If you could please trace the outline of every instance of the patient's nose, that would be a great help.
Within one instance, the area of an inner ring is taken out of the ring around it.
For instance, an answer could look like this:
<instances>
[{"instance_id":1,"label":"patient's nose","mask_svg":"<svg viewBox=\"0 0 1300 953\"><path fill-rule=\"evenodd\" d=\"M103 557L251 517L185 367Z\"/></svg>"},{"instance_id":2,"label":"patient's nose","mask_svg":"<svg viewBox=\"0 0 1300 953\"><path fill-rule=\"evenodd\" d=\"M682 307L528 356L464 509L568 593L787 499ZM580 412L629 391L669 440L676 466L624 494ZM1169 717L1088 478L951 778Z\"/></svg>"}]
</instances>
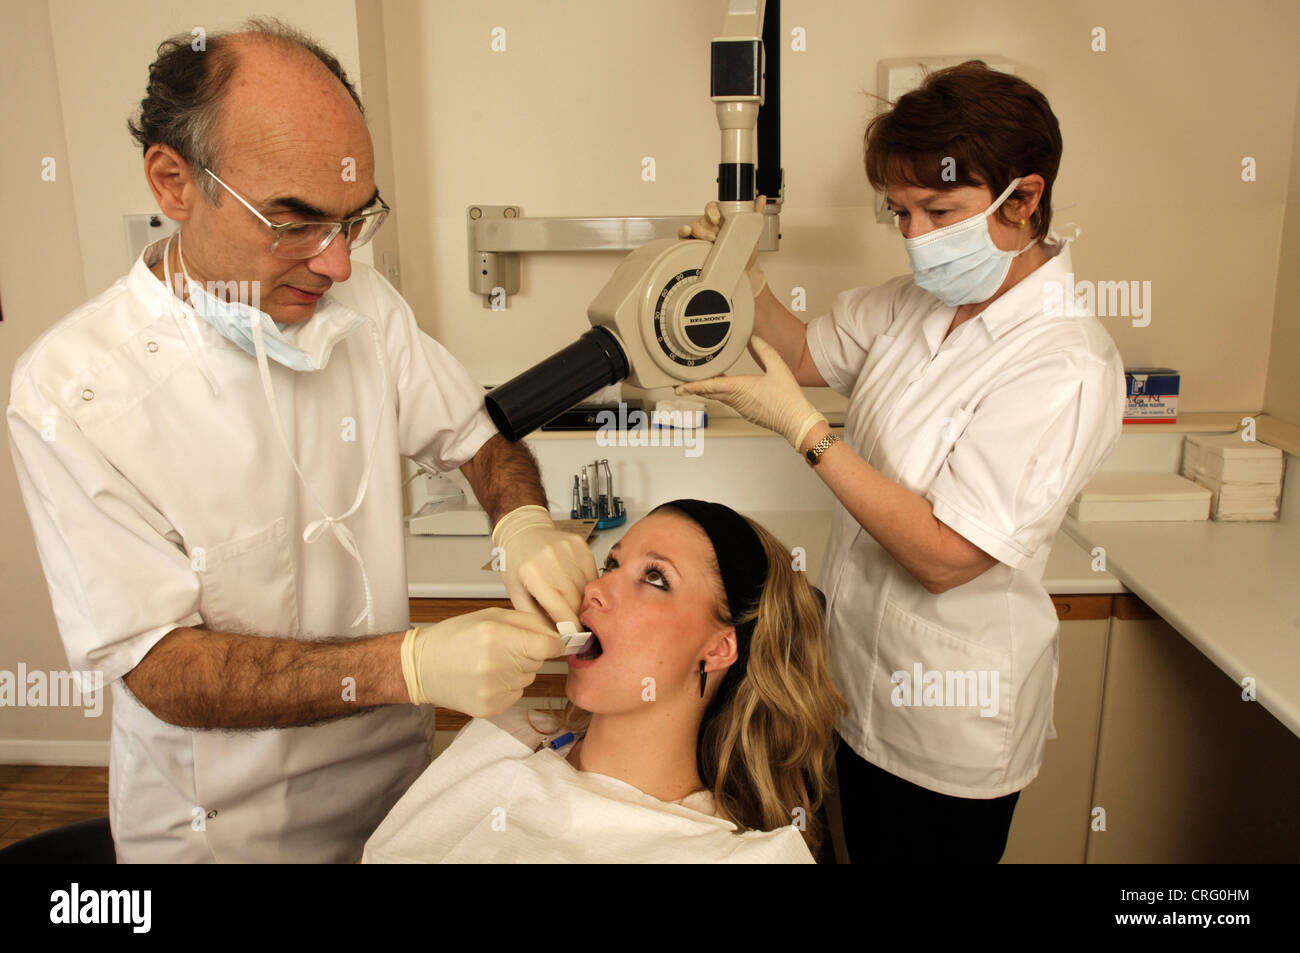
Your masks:
<instances>
[{"instance_id":1,"label":"patient's nose","mask_svg":"<svg viewBox=\"0 0 1300 953\"><path fill-rule=\"evenodd\" d=\"M602 576L588 583L585 588L580 613L585 613L589 608L596 607L605 608L608 604L608 599L605 589L604 577Z\"/></svg>"}]
</instances>

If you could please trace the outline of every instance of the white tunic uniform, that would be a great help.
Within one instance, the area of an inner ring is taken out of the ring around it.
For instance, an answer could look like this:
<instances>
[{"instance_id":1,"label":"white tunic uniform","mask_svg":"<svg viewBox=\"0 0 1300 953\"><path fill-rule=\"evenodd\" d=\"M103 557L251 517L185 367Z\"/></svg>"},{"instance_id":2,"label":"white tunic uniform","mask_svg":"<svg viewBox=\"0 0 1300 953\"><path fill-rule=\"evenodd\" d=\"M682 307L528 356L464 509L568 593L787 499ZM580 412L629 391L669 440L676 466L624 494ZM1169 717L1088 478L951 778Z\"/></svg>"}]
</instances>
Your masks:
<instances>
[{"instance_id":1,"label":"white tunic uniform","mask_svg":"<svg viewBox=\"0 0 1300 953\"><path fill-rule=\"evenodd\" d=\"M395 706L313 727L234 732L188 730L163 723L133 697L121 681L165 634L180 626L294 638L356 636L403 631L409 624L399 456L443 472L465 463L496 430L484 410L482 390L445 348L419 330L409 307L371 267L353 262L353 275L322 298L311 322L365 321L336 345L324 369L298 373L272 362L270 376L287 440L312 491L304 489L274 429L255 359L189 312L188 332L170 312L172 300L148 268L162 253L155 242L121 281L44 332L16 364L8 413L11 447L61 635L72 669L99 669L114 692L109 813L120 862L283 862L356 861L365 839L429 760L418 708ZM356 500L373 438L375 456L363 502L340 525L350 530L369 577L373 617L352 627L366 601L359 564L327 525L305 542L303 530L326 514L342 517ZM380 367L372 326L377 330L387 374Z\"/></svg>"},{"instance_id":2,"label":"white tunic uniform","mask_svg":"<svg viewBox=\"0 0 1300 953\"><path fill-rule=\"evenodd\" d=\"M814 863L801 834L791 825L774 831L736 832L736 825L715 815L712 794L703 790L676 802L663 802L622 781L604 775L579 771L567 762L568 748L534 750L541 739L556 737L531 730L524 709L513 708L494 719L473 719L406 793L365 846L363 863Z\"/></svg>"},{"instance_id":3,"label":"white tunic uniform","mask_svg":"<svg viewBox=\"0 0 1300 953\"><path fill-rule=\"evenodd\" d=\"M1057 615L1041 581L1051 544L1069 503L1112 451L1120 435L1126 394L1123 365L1111 339L1095 317L1052 317L1044 304L1072 271L1068 247L1051 242L1043 246L1052 258L944 340L955 311L905 277L839 294L830 313L808 324L809 353L829 386L850 398L844 440L884 476L931 501L936 518L1000 561L977 578L937 596L930 593L880 546L840 504L836 506L821 585L827 593L833 674L850 707L838 730L857 755L895 775L941 794L986 799L1019 791L1036 776L1049 732L1057 670Z\"/></svg>"}]
</instances>

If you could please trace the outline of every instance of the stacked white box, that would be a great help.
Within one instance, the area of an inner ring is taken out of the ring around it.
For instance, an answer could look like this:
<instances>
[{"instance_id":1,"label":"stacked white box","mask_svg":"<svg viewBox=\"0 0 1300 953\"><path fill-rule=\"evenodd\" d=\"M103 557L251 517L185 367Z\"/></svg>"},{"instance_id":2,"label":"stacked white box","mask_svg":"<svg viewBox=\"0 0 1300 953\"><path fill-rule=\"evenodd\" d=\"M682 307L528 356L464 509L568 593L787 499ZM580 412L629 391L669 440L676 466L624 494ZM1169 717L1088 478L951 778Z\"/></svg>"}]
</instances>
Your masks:
<instances>
[{"instance_id":1,"label":"stacked white box","mask_svg":"<svg viewBox=\"0 0 1300 953\"><path fill-rule=\"evenodd\" d=\"M1192 481L1168 472L1118 472L1104 471L1096 474L1083 489L1069 507L1067 514L1082 521L1194 521L1208 519L1212 493Z\"/></svg>"},{"instance_id":2,"label":"stacked white box","mask_svg":"<svg viewBox=\"0 0 1300 953\"><path fill-rule=\"evenodd\" d=\"M1185 438L1181 474L1212 491L1211 518L1224 521L1239 521L1274 520L1278 518L1285 462L1285 457L1281 450L1256 441L1243 440L1241 433L1221 435L1189 435Z\"/></svg>"}]
</instances>

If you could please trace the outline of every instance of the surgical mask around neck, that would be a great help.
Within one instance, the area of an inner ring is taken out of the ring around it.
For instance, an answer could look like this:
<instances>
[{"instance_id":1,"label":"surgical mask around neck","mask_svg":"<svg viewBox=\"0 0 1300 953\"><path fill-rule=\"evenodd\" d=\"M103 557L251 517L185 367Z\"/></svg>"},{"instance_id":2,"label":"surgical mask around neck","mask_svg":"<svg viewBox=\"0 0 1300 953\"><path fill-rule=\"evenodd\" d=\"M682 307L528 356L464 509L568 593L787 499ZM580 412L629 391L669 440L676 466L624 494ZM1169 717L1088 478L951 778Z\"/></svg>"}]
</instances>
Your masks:
<instances>
[{"instance_id":1,"label":"surgical mask around neck","mask_svg":"<svg viewBox=\"0 0 1300 953\"><path fill-rule=\"evenodd\" d=\"M255 358L257 354L252 328L255 322L261 326L262 341L267 358L295 371L309 372L318 370L323 367L334 342L330 340L327 348L317 348L318 353L312 354L291 343L282 332L287 329L299 330L295 324L276 322L266 313L246 302L221 300L204 289L200 283L190 278L184 261L181 234L177 231L178 260L184 277L191 305L196 313L205 319L217 332ZM249 286L240 282L240 291ZM313 322L311 317L304 324Z\"/></svg>"},{"instance_id":2,"label":"surgical mask around neck","mask_svg":"<svg viewBox=\"0 0 1300 953\"><path fill-rule=\"evenodd\" d=\"M1037 238L1018 251L1005 251L995 245L989 232L988 219L1007 199L1021 180L1017 177L987 210L964 220L903 241L910 259L916 285L936 295L945 305L954 306L985 301L996 293L1009 272L1013 259L1037 243Z\"/></svg>"}]
</instances>

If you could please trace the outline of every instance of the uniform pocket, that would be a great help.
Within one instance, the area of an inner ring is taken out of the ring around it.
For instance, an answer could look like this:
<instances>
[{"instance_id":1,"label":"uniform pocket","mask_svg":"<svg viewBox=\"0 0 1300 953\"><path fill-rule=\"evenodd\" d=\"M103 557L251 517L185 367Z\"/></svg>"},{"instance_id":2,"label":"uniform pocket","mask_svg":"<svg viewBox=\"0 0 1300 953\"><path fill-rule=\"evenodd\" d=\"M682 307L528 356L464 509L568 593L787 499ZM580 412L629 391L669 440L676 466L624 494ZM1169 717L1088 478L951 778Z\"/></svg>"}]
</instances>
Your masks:
<instances>
[{"instance_id":1,"label":"uniform pocket","mask_svg":"<svg viewBox=\"0 0 1300 953\"><path fill-rule=\"evenodd\" d=\"M1010 656L999 649L954 634L899 607L887 599L880 629L871 706L871 733L890 754L934 776L969 776L971 769L993 770L1005 761L1011 717L1012 688ZM955 775L946 768L960 769Z\"/></svg>"},{"instance_id":2,"label":"uniform pocket","mask_svg":"<svg viewBox=\"0 0 1300 953\"><path fill-rule=\"evenodd\" d=\"M929 490L956 442L964 432L975 412L962 407L949 415L935 418L919 430L899 470L898 480L905 487L921 495Z\"/></svg>"},{"instance_id":3,"label":"uniform pocket","mask_svg":"<svg viewBox=\"0 0 1300 953\"><path fill-rule=\"evenodd\" d=\"M298 599L287 521L283 516L263 530L216 546L201 553L197 549L191 552L191 559L198 573L202 587L200 609L205 625L217 631L278 636L296 636L299 625Z\"/></svg>"}]
</instances>

